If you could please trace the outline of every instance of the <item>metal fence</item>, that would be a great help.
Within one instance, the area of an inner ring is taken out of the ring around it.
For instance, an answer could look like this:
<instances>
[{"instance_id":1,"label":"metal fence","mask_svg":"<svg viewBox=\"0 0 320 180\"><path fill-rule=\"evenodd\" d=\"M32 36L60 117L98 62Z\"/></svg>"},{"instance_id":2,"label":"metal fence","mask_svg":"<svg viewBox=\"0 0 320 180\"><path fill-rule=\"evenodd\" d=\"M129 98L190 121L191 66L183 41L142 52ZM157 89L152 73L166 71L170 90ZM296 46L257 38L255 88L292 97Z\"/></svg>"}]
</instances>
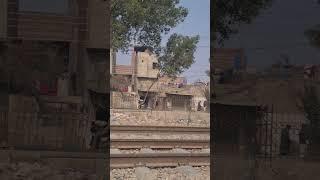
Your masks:
<instances>
[{"instance_id":1,"label":"metal fence","mask_svg":"<svg viewBox=\"0 0 320 180\"><path fill-rule=\"evenodd\" d=\"M8 137L7 138L8 132L8 115L7 110L0 110L0 147L2 146L6 146Z\"/></svg>"},{"instance_id":2,"label":"metal fence","mask_svg":"<svg viewBox=\"0 0 320 180\"><path fill-rule=\"evenodd\" d=\"M299 134L303 124L308 124L308 121L303 113L295 113L279 112L272 107L268 107L236 105L232 105L214 104L213 109L213 131L212 135L214 140L214 145L215 153L221 153L225 154L228 152L242 156L241 151L245 145L245 151L253 156L257 160L261 160L267 163L272 161L280 157L281 133L282 129L289 125L291 126L289 133L291 143L288 156L298 157L300 154L300 149Z\"/></svg>"},{"instance_id":3,"label":"metal fence","mask_svg":"<svg viewBox=\"0 0 320 180\"><path fill-rule=\"evenodd\" d=\"M69 97L63 98L47 97L43 97L42 111L37 106L32 97L19 96L15 95L10 95L9 102L9 108L0 112L0 142L5 142L7 148L8 147L18 149L41 150L78 151L76 152L91 151L90 146L91 134L90 130L91 126L91 120L95 119L93 115L95 113L92 108L84 108L81 97Z\"/></svg>"},{"instance_id":4,"label":"metal fence","mask_svg":"<svg viewBox=\"0 0 320 180\"><path fill-rule=\"evenodd\" d=\"M291 147L289 151L291 155L297 156L299 153L299 135L302 125L303 124L308 122L304 114L300 113L281 113L273 112L269 111L269 112L264 113L262 117L257 121L257 136L260 147L259 152L260 155L264 155L264 157L272 158L276 158L280 155L281 133L282 129L289 125L291 126L289 133L291 143Z\"/></svg>"},{"instance_id":5,"label":"metal fence","mask_svg":"<svg viewBox=\"0 0 320 180\"><path fill-rule=\"evenodd\" d=\"M36 113L29 113L9 112L8 133L8 142L9 146L15 148L20 149L53 150L76 151L84 151L88 150L88 141L90 137L89 131L90 123L87 118L86 114L76 113L48 113L44 114Z\"/></svg>"}]
</instances>

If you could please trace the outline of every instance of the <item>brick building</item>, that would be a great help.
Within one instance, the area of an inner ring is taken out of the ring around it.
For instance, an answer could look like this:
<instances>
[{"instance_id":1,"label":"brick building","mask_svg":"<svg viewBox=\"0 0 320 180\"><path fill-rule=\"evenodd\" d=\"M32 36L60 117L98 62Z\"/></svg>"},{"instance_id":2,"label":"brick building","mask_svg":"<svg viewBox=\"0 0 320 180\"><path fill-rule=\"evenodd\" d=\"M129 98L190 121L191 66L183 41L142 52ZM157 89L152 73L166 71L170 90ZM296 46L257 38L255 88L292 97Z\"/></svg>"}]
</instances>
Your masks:
<instances>
[{"instance_id":1,"label":"brick building","mask_svg":"<svg viewBox=\"0 0 320 180\"><path fill-rule=\"evenodd\" d=\"M212 71L214 75L214 82L219 83L225 83L230 81L235 80L241 79L241 73L246 71L247 65L247 64L245 56L244 51L243 49L223 48L215 48L213 51L213 60L211 64L213 69L212 70Z\"/></svg>"},{"instance_id":2,"label":"brick building","mask_svg":"<svg viewBox=\"0 0 320 180\"><path fill-rule=\"evenodd\" d=\"M109 1L75 0L57 0L53 1L23 0L2 0L0 3L0 30L1 52L0 61L5 62L11 58L19 59L27 64L31 61L40 62L47 64L51 61L55 64L61 64L62 66L58 68L59 72L56 76L47 76L48 72L42 72L32 77L47 108L59 109L68 112L75 111L83 115L85 123L90 123L90 120L94 120L96 115L97 107L93 107L95 103L90 97L89 89L97 94L106 96L108 85L106 79L109 74L109 70L107 60L109 58L110 42L110 20ZM1 89L1 94L7 93L6 97L7 105L3 108L10 113L21 113L19 112L10 112L10 108L17 109L12 106L17 99L12 96L12 89L8 90ZM1 76L2 88L11 83L11 79L7 76ZM64 128L68 127L72 132L77 122L65 124ZM37 108L33 107L27 112L32 114L38 112ZM26 97L26 102L31 103L34 101ZM43 129L38 135L45 137ZM84 134L73 132L79 136L84 138ZM29 135L28 133L21 130L20 134ZM32 142L24 141L25 145ZM71 134L69 140L72 145ZM10 120L11 124L16 121ZM52 122L58 122L53 119ZM45 144L46 147L51 145ZM68 138L67 134L64 138ZM23 122L16 122L22 124Z\"/></svg>"},{"instance_id":3,"label":"brick building","mask_svg":"<svg viewBox=\"0 0 320 180\"><path fill-rule=\"evenodd\" d=\"M131 65L117 65L113 58L112 78L117 80L111 81L116 84L111 84L123 93L122 98L118 98L121 96L116 92L112 92L112 102L113 108L138 108L138 102L145 101L143 105L144 108L151 108L161 110L168 110L172 109L181 110L190 110L193 95L190 88L186 88L187 80L183 77L178 77L173 79L168 77L159 77L158 61L156 55L152 52L152 48L148 47L135 47L132 54ZM126 88L122 87L123 84L128 85L122 82L126 82L130 81L130 85ZM155 103L157 107L152 107ZM129 107L128 104L132 104Z\"/></svg>"}]
</instances>

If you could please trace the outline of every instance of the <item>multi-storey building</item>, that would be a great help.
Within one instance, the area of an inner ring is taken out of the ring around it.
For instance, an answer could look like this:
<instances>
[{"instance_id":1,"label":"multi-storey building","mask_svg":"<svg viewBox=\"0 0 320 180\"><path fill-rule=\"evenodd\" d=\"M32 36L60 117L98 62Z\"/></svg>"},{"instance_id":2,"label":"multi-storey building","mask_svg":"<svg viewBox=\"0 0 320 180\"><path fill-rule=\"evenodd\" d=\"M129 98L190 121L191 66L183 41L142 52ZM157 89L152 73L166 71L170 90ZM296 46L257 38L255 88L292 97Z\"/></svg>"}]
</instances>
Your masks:
<instances>
[{"instance_id":1,"label":"multi-storey building","mask_svg":"<svg viewBox=\"0 0 320 180\"><path fill-rule=\"evenodd\" d=\"M213 73L214 83L223 83L234 80L238 81L241 77L241 72L245 72L246 68L246 60L243 49L221 48L215 48L213 51L213 60L211 64Z\"/></svg>"},{"instance_id":2,"label":"multi-storey building","mask_svg":"<svg viewBox=\"0 0 320 180\"><path fill-rule=\"evenodd\" d=\"M83 0L58 0L54 1L20 0L3 0L0 4L1 11L0 16L1 20L0 29L0 38L4 44L6 44L9 55L13 55L18 51L19 47L24 47L23 51L25 52L23 58L27 60L37 58L47 59L46 54L39 46L30 44L46 43L54 45L64 51L55 61L64 61L67 65L67 71L70 76L68 84L69 90L61 95L72 95L81 96L87 93L85 89L90 88L102 91L106 85L102 85L98 82L100 77L106 77L106 62L108 55L110 45L109 40L109 30L108 1L102 0L97 1ZM55 85L51 88L58 91L59 87L56 87L58 83L50 83ZM43 86L47 86L49 82L41 82ZM53 79L50 81L57 81L57 79Z\"/></svg>"},{"instance_id":3,"label":"multi-storey building","mask_svg":"<svg viewBox=\"0 0 320 180\"><path fill-rule=\"evenodd\" d=\"M246 67L246 62L243 49L239 49L223 48L215 48L213 51L213 66L214 70L226 71L231 69L238 70L244 70Z\"/></svg>"},{"instance_id":4,"label":"multi-storey building","mask_svg":"<svg viewBox=\"0 0 320 180\"><path fill-rule=\"evenodd\" d=\"M113 59L113 64L112 74L115 75L119 75L124 76L131 79L132 84L131 85L130 89L133 91L137 92L138 90L142 91L148 89L148 88L152 83L158 79L159 70L158 67L158 60L155 54L152 53L152 48L148 47L134 47L134 50L132 54L131 63L130 65L117 65L114 56Z\"/></svg>"},{"instance_id":5,"label":"multi-storey building","mask_svg":"<svg viewBox=\"0 0 320 180\"><path fill-rule=\"evenodd\" d=\"M75 111L87 118L85 122L90 124L90 121L95 119L96 113L100 114L97 106L102 103L95 100L105 98L108 90L107 76L109 76L108 62L110 46L110 1L101 0L2 0L0 2L0 31L1 51L0 62L9 62L13 59L17 59L27 65L38 62L56 64L62 64L55 76L47 76L48 72L44 71L31 78L36 83L41 95L43 102L51 102L55 105L49 106L57 108L56 104L61 104L60 110L64 108L69 108L68 111ZM71 135L64 134L64 137L78 146L80 142L72 141L77 139L82 141L85 136L77 124L80 118L67 124L62 128L69 128L70 132L74 130L77 137L72 140L68 139ZM23 103L11 103L16 100L24 100L17 98L6 99L10 101L8 113L14 112L10 110L11 106L16 105L20 107L25 111L29 108L31 114L38 110L28 107L22 107ZM0 76L2 84L11 84L10 77ZM40 134L47 130L40 130L38 135L47 138L48 134ZM29 137L28 132L21 129L19 133ZM107 109L107 100L104 100L102 111ZM49 123L60 122L59 118ZM31 137L32 142L23 142L26 144L35 143ZM16 80L24 77L17 75ZM64 129L57 128L57 133ZM17 69L18 73L24 69ZM64 104L73 104L71 107ZM31 66L39 66L35 63ZM10 119L10 123L16 122ZM5 64L0 64L1 68ZM23 120L21 120L20 124L23 124ZM7 74L2 72L0 68L0 73ZM15 112L19 108L15 108ZM11 94L10 89L8 94ZM75 104L79 106L72 106Z\"/></svg>"},{"instance_id":6,"label":"multi-storey building","mask_svg":"<svg viewBox=\"0 0 320 180\"><path fill-rule=\"evenodd\" d=\"M129 65L117 65L114 61L112 72L115 84L113 86L119 90L123 90L129 92L127 98L122 98L124 93L120 94L116 92L113 92L112 99L112 104L114 108L135 108L139 101L144 102L143 106L160 110L170 109L189 110L190 108L193 94L190 89L182 87L188 83L184 77L178 77L175 79L168 77L160 77L158 65L158 60L156 56L152 51L152 48L148 47L135 47L132 55L131 64ZM124 88L123 85L128 86L128 88ZM125 104L120 102L125 101ZM126 82L130 81L130 83Z\"/></svg>"}]
</instances>

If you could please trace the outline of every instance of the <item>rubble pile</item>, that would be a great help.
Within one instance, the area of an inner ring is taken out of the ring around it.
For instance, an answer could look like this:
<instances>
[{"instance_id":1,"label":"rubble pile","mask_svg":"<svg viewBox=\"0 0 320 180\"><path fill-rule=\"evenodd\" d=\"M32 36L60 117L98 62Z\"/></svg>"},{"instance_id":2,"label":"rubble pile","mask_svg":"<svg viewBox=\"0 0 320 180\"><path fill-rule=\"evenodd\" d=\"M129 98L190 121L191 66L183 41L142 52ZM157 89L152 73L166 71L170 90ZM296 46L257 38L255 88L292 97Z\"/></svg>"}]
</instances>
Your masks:
<instances>
[{"instance_id":1,"label":"rubble pile","mask_svg":"<svg viewBox=\"0 0 320 180\"><path fill-rule=\"evenodd\" d=\"M180 167L172 168L156 168L152 169L145 167L130 168L124 169L115 169L111 170L111 180L182 180L180 179L189 180L209 180L210 178L210 166L195 167L187 166L178 166Z\"/></svg>"},{"instance_id":2,"label":"rubble pile","mask_svg":"<svg viewBox=\"0 0 320 180\"><path fill-rule=\"evenodd\" d=\"M156 125L161 126L184 126L205 127L209 127L210 125L210 119L208 114L207 118L194 117L190 119L186 118L187 117L181 118L177 118L175 119L171 117L163 118L164 117L161 118L151 112L142 112L134 114L119 112L111 112L110 116L111 116L110 120L111 118L110 124L113 125L141 125L152 126Z\"/></svg>"}]
</instances>

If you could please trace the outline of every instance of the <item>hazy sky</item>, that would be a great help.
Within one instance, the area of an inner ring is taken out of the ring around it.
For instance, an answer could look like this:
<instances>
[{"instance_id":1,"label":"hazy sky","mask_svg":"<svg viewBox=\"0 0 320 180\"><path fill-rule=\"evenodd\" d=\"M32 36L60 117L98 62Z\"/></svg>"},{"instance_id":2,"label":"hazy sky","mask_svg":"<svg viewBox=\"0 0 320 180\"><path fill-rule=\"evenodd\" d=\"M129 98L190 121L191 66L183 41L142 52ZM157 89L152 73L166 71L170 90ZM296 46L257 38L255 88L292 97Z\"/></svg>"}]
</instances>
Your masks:
<instances>
[{"instance_id":1,"label":"hazy sky","mask_svg":"<svg viewBox=\"0 0 320 180\"><path fill-rule=\"evenodd\" d=\"M238 48L241 47L245 48L249 66L264 67L279 59L279 54L288 54L292 62L297 64L310 63L320 63L320 49L316 49L310 46L304 35L305 30L317 24L320 24L320 4L316 4L316 0L275 0L273 6L261 14L252 24L241 26L239 34L234 36L233 38L225 43L225 47L234 47Z\"/></svg>"},{"instance_id":2,"label":"hazy sky","mask_svg":"<svg viewBox=\"0 0 320 180\"><path fill-rule=\"evenodd\" d=\"M187 77L189 83L199 79L205 80L209 79L205 73L205 71L209 69L210 45L210 0L181 0L181 5L189 9L189 14L185 21L172 30L169 35L165 36L163 40L163 45L165 45L168 37L169 39L170 34L175 33L179 33L185 35L200 35L200 40L198 44L197 50L195 54L195 62L190 69L183 73L183 76ZM117 60L119 64L126 64L130 63L130 55L118 55Z\"/></svg>"}]
</instances>

